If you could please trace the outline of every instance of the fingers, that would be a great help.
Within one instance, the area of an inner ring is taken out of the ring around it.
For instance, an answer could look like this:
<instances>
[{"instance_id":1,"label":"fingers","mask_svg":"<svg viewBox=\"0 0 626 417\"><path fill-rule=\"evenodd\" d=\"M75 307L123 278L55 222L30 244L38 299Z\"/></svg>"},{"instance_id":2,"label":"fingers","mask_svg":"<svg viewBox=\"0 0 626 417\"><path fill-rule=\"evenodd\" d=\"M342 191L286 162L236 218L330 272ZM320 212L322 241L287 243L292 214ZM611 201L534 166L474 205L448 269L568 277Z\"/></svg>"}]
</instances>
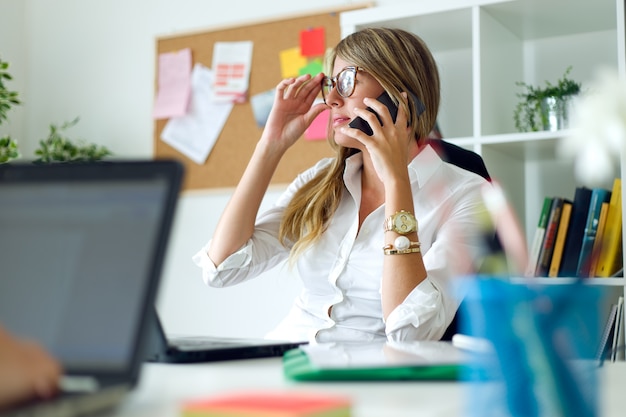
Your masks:
<instances>
[{"instance_id":1,"label":"fingers","mask_svg":"<svg viewBox=\"0 0 626 417\"><path fill-rule=\"evenodd\" d=\"M387 103L373 98L364 98L363 103L375 112L375 113L367 109L355 108L354 110L357 115L368 122L374 134L378 133L389 132L393 129L402 129L406 130L408 118L407 112L405 110L405 106L392 104L391 102ZM402 96L404 104L408 107L407 100L408 94L403 91ZM393 108L387 107L392 105ZM393 118L395 115L395 121Z\"/></svg>"},{"instance_id":2,"label":"fingers","mask_svg":"<svg viewBox=\"0 0 626 417\"><path fill-rule=\"evenodd\" d=\"M323 72L319 74L305 82L302 86L300 93L301 94L305 95L305 100L312 102L316 98L317 98L321 91L321 83L324 76Z\"/></svg>"},{"instance_id":3,"label":"fingers","mask_svg":"<svg viewBox=\"0 0 626 417\"><path fill-rule=\"evenodd\" d=\"M281 80L277 86L277 96L284 99L290 99L299 98L306 101L309 100L311 101L315 99L321 90L321 81L324 75L322 72L313 77L309 74L305 74L296 78L289 78Z\"/></svg>"},{"instance_id":4,"label":"fingers","mask_svg":"<svg viewBox=\"0 0 626 417\"><path fill-rule=\"evenodd\" d=\"M51 357L40 345L30 341L22 341L24 365L28 369L35 394L41 398L48 398L52 396L57 392L62 370L58 362Z\"/></svg>"},{"instance_id":5,"label":"fingers","mask_svg":"<svg viewBox=\"0 0 626 417\"><path fill-rule=\"evenodd\" d=\"M41 346L34 342L11 336L0 327L0 377L0 406L11 404L36 397L47 398L57 393L61 372L61 368L58 362L47 353Z\"/></svg>"},{"instance_id":6,"label":"fingers","mask_svg":"<svg viewBox=\"0 0 626 417\"><path fill-rule=\"evenodd\" d=\"M323 111L328 109L328 106L324 103L318 103L314 105L313 105L307 113L305 117L306 117L306 122L307 126L311 124L316 117L323 112Z\"/></svg>"},{"instance_id":7,"label":"fingers","mask_svg":"<svg viewBox=\"0 0 626 417\"><path fill-rule=\"evenodd\" d=\"M276 92L275 94L277 99L280 98L284 98L286 89L295 82L295 78L288 78L280 81L276 87Z\"/></svg>"}]
</instances>

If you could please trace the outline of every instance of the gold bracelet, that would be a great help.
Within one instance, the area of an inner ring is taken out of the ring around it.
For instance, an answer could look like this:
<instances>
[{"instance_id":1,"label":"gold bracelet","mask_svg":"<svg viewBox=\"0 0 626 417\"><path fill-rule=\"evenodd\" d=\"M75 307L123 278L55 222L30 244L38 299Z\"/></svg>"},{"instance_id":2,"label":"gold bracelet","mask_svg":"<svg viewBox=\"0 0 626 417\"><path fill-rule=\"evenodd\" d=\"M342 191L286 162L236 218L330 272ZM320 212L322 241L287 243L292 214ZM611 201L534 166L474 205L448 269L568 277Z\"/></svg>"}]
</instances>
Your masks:
<instances>
[{"instance_id":1,"label":"gold bracelet","mask_svg":"<svg viewBox=\"0 0 626 417\"><path fill-rule=\"evenodd\" d=\"M420 242L413 242L409 240L406 236L400 236L394 240L394 244L388 244L383 247L383 251L385 255L407 254L420 252L421 245Z\"/></svg>"},{"instance_id":2,"label":"gold bracelet","mask_svg":"<svg viewBox=\"0 0 626 417\"><path fill-rule=\"evenodd\" d=\"M398 249L388 248L384 248L384 254L387 255L395 255L402 254L419 253L421 250L419 246L418 247L414 247L407 249L402 249L404 250Z\"/></svg>"}]
</instances>

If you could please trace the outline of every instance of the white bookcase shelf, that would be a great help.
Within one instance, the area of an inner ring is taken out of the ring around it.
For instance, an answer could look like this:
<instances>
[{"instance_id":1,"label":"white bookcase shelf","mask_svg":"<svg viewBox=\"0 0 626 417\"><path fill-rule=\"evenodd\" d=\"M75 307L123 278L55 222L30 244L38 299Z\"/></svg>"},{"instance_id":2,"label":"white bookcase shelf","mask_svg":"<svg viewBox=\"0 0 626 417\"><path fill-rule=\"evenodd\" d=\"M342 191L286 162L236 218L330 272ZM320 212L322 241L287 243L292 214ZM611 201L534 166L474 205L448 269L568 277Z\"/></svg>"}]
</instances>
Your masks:
<instances>
[{"instance_id":1,"label":"white bookcase shelf","mask_svg":"<svg viewBox=\"0 0 626 417\"><path fill-rule=\"evenodd\" d=\"M536 278L512 278L511 281L515 283L525 283L541 285L556 285L571 284L576 282L577 278L548 278L538 277ZM596 279L586 279L582 282L600 286L619 287L626 285L626 278L598 278Z\"/></svg>"},{"instance_id":2,"label":"white bookcase shelf","mask_svg":"<svg viewBox=\"0 0 626 417\"><path fill-rule=\"evenodd\" d=\"M374 7L347 12L340 15L343 36L362 28L372 26L398 27L414 32L425 40L436 58L442 82L442 101L438 121L445 139L481 154L492 176L502 184L514 206L526 232L527 239L532 239L544 197L558 195L572 199L577 185L572 164L558 157L558 145L570 131L518 133L514 127L513 113L521 88L515 84L520 81L541 86L545 81L556 82L571 65L571 78L581 82L584 88L595 76L598 69L608 66L626 75L625 55L624 0L445 0L433 1L421 0L399 5ZM603 185L610 190L612 180Z\"/></svg>"},{"instance_id":3,"label":"white bookcase shelf","mask_svg":"<svg viewBox=\"0 0 626 417\"><path fill-rule=\"evenodd\" d=\"M559 157L558 146L570 131L518 133L514 127L513 112L518 100L517 94L523 90L515 83L520 81L533 85L542 85L547 81L555 83L571 65L570 77L582 83L583 89L594 79L599 69L605 67L617 70L622 76L626 75L626 45L624 0L413 0L400 5L374 7L343 13L340 18L343 36L365 27L380 26L403 28L417 34L430 46L439 68L442 86L442 99L438 121L444 136L447 140L479 153L483 158L492 177L502 184L522 223L528 241L532 241L544 196L560 196L572 199L577 186L584 185L576 182L572 163ZM591 284L613 287L614 297L625 294L626 282L624 278L597 278L588 280ZM538 278L532 282L547 283L569 283L571 279ZM613 180L608 180L604 187L611 190ZM623 161L617 177L626 166Z\"/></svg>"}]
</instances>

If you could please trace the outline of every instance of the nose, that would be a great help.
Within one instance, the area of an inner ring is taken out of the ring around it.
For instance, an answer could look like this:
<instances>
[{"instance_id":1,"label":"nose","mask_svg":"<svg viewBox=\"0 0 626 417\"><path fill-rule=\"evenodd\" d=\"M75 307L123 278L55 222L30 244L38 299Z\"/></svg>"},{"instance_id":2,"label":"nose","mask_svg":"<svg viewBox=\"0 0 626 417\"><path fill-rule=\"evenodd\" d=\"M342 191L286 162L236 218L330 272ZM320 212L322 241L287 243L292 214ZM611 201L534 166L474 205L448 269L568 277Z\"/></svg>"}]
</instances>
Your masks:
<instances>
[{"instance_id":1,"label":"nose","mask_svg":"<svg viewBox=\"0 0 626 417\"><path fill-rule=\"evenodd\" d=\"M337 91L337 87L336 86L330 90L326 95L325 100L326 104L331 107L338 107L342 105L343 103L343 97L341 97Z\"/></svg>"}]
</instances>

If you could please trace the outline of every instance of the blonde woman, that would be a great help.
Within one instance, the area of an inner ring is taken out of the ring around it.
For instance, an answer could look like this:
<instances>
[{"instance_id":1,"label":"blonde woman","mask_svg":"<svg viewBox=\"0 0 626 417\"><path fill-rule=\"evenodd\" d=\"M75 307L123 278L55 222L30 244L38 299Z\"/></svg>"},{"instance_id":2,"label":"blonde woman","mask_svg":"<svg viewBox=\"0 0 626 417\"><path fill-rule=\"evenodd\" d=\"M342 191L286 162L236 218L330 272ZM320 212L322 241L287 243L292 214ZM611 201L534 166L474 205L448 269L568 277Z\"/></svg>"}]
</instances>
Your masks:
<instances>
[{"instance_id":1,"label":"blonde woman","mask_svg":"<svg viewBox=\"0 0 626 417\"><path fill-rule=\"evenodd\" d=\"M320 74L282 80L277 86L273 107L262 135L244 173L220 219L211 240L194 257L208 285L219 287L241 283L287 260L296 268L304 286L287 317L266 337L276 339L317 342L440 339L460 306L453 280L475 271L481 248L481 187L487 182L483 177L444 161L429 143L428 137L436 122L440 99L438 71L434 59L423 41L415 35L398 29L371 28L349 35L336 46L328 59L331 75ZM280 159L323 109L330 109L329 140L336 157L322 160L295 179L272 209L259 215L260 204ZM388 108L377 99L385 91L398 107L395 123ZM372 135L348 125L359 116L371 127ZM321 92L325 102L313 104Z\"/></svg>"}]
</instances>

